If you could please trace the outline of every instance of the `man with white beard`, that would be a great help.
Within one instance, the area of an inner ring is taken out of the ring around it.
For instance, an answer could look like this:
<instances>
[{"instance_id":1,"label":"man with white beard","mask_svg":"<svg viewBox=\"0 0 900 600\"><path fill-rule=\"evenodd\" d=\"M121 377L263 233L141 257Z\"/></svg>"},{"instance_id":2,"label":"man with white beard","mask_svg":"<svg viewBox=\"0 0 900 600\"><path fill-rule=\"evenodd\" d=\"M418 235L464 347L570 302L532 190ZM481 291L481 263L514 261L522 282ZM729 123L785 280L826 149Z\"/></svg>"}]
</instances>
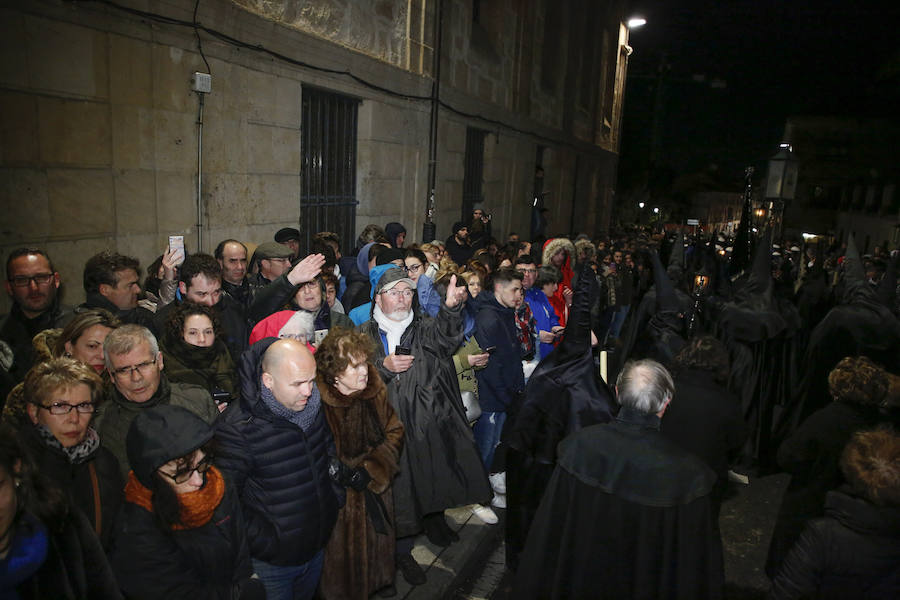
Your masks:
<instances>
[{"instance_id":1,"label":"man with white beard","mask_svg":"<svg viewBox=\"0 0 900 600\"><path fill-rule=\"evenodd\" d=\"M401 267L386 269L374 287L373 317L359 327L375 341L376 348L372 360L387 386L390 402L405 426L404 450L399 460L400 472L393 485L397 542L397 566L409 584L419 585L425 582L425 574L410 554L415 536L423 529L433 543L444 547L459 538L444 519L443 511L448 508L486 502L492 493L464 413L452 356L463 340L462 308L466 297L465 285L457 285L455 274L450 278L442 304L435 318L416 313L412 308L416 285Z\"/></svg>"}]
</instances>

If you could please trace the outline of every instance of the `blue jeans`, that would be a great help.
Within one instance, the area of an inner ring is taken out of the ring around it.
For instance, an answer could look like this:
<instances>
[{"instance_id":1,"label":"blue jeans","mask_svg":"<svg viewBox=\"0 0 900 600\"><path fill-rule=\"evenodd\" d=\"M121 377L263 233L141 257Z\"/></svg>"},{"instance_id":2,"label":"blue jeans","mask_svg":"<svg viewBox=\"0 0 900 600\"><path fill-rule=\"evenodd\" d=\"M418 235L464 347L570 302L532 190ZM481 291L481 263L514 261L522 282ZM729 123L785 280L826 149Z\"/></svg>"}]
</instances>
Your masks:
<instances>
[{"instance_id":1,"label":"blue jeans","mask_svg":"<svg viewBox=\"0 0 900 600\"><path fill-rule=\"evenodd\" d=\"M631 305L623 305L614 314L610 326L609 335L611 338L618 339L621 332L621 329L625 321Z\"/></svg>"},{"instance_id":2,"label":"blue jeans","mask_svg":"<svg viewBox=\"0 0 900 600\"><path fill-rule=\"evenodd\" d=\"M477 449L482 460L486 470L490 469L492 463L495 450L499 443L506 418L506 412L482 412L482 414L476 422L473 428L473 432Z\"/></svg>"},{"instance_id":3,"label":"blue jeans","mask_svg":"<svg viewBox=\"0 0 900 600\"><path fill-rule=\"evenodd\" d=\"M310 600L315 594L321 575L323 564L324 550L320 550L316 555L305 564L294 566L281 566L273 565L257 559L252 559L253 569L265 586L267 600Z\"/></svg>"}]
</instances>

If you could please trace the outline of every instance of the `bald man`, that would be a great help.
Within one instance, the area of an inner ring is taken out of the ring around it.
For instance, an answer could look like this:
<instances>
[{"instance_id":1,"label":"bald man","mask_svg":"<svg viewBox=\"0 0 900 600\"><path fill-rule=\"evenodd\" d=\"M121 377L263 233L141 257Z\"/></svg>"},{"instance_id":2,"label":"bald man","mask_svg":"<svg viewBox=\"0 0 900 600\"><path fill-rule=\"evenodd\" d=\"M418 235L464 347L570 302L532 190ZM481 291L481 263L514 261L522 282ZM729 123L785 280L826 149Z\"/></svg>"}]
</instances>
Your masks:
<instances>
[{"instance_id":1,"label":"bald man","mask_svg":"<svg viewBox=\"0 0 900 600\"><path fill-rule=\"evenodd\" d=\"M242 385L240 402L233 402L216 423L216 437L218 441L217 466L224 471L236 489L245 517L253 569L265 585L268 599L312 599L321 575L323 552L337 517L340 491L329 478L329 460L335 455L333 439L322 410L319 392L315 384L316 363L305 344L289 339L266 338L256 343L243 354L240 368Z\"/></svg>"}]
</instances>

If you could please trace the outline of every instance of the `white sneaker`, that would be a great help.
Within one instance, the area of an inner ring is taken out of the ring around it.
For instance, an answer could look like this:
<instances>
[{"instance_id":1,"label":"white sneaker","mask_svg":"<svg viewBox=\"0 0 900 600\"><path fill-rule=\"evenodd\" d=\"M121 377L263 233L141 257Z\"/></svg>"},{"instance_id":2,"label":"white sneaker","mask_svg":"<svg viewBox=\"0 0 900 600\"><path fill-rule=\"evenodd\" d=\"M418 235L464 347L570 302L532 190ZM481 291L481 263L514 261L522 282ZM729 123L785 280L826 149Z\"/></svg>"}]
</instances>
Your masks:
<instances>
[{"instance_id":1,"label":"white sneaker","mask_svg":"<svg viewBox=\"0 0 900 600\"><path fill-rule=\"evenodd\" d=\"M493 490L496 494L500 494L502 495L506 494L506 473L504 472L489 474L489 480Z\"/></svg>"},{"instance_id":2,"label":"white sneaker","mask_svg":"<svg viewBox=\"0 0 900 600\"><path fill-rule=\"evenodd\" d=\"M505 509L507 507L505 494L495 494L491 502L491 505L496 508Z\"/></svg>"},{"instance_id":3,"label":"white sneaker","mask_svg":"<svg viewBox=\"0 0 900 600\"><path fill-rule=\"evenodd\" d=\"M472 506L472 513L486 524L492 525L498 523L498 518L495 512L489 507L478 504Z\"/></svg>"}]
</instances>

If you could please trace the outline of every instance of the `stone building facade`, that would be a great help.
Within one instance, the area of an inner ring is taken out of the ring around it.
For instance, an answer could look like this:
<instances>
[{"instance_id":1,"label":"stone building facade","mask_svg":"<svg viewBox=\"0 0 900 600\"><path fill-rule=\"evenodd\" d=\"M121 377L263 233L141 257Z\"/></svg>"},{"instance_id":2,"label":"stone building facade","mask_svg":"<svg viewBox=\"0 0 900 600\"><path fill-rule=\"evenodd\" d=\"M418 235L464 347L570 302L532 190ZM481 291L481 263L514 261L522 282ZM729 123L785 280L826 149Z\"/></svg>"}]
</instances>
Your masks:
<instances>
[{"instance_id":1,"label":"stone building facade","mask_svg":"<svg viewBox=\"0 0 900 600\"><path fill-rule=\"evenodd\" d=\"M600 232L607 226L614 189L627 52L623 0L371 0L115 0L111 2L17 0L0 7L0 193L4 216L0 230L0 252L29 244L47 249L63 276L69 304L81 301L81 270L86 258L106 247L139 258L145 266L163 251L169 234L184 234L188 251L211 251L219 240L231 236L254 244L266 241L282 226L298 226L302 232L343 228L346 248L366 223L402 222L412 240L419 241L427 209L433 83L439 79L433 220L441 239L475 202L492 212L494 235L504 237L511 230L528 237L537 166L546 173L540 187L550 220L549 233ZM211 74L211 92L202 96L191 89L194 72ZM436 71L433 58L439 39L441 62Z\"/></svg>"}]
</instances>

